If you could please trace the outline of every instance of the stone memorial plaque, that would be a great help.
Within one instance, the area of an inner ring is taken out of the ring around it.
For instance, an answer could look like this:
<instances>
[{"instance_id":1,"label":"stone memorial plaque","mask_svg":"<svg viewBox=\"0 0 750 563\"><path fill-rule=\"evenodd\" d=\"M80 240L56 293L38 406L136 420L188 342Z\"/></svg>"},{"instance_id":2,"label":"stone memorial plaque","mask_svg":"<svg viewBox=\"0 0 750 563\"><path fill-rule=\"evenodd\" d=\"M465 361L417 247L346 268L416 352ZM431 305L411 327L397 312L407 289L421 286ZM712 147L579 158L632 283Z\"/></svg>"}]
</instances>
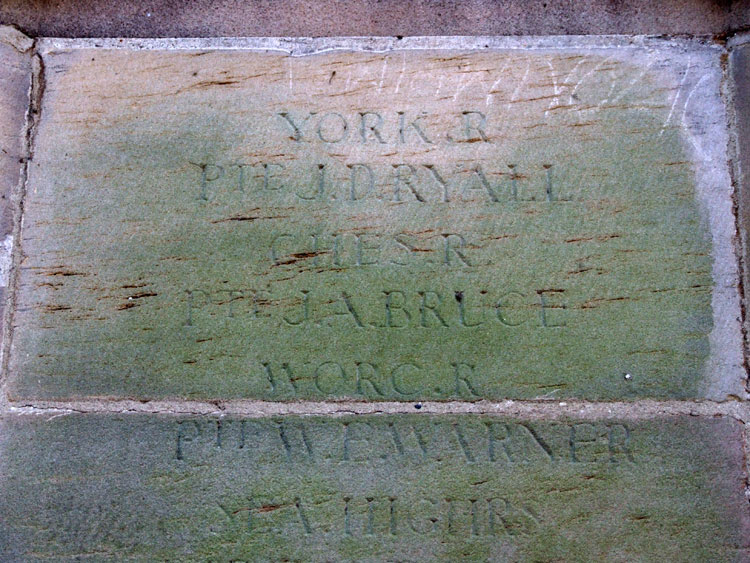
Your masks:
<instances>
[{"instance_id":1,"label":"stone memorial plaque","mask_svg":"<svg viewBox=\"0 0 750 563\"><path fill-rule=\"evenodd\" d=\"M351 418L205 419L145 416L72 415L50 419L21 415L4 421L0 435L0 557L5 561L102 561L119 560L210 561L741 561L747 556L750 531L742 470L741 424L735 420L675 418L630 422L616 420L539 422L490 417L401 415Z\"/></svg>"},{"instance_id":2,"label":"stone memorial plaque","mask_svg":"<svg viewBox=\"0 0 750 563\"><path fill-rule=\"evenodd\" d=\"M43 101L25 199L8 391L12 400L92 397L418 400L577 397L591 399L680 398L744 396L739 299L731 184L726 165L726 117L720 97L720 49L700 43L613 39L412 39L315 40L250 40L222 50L221 43L91 41L88 48L57 39L40 43L44 70Z\"/></svg>"}]
</instances>

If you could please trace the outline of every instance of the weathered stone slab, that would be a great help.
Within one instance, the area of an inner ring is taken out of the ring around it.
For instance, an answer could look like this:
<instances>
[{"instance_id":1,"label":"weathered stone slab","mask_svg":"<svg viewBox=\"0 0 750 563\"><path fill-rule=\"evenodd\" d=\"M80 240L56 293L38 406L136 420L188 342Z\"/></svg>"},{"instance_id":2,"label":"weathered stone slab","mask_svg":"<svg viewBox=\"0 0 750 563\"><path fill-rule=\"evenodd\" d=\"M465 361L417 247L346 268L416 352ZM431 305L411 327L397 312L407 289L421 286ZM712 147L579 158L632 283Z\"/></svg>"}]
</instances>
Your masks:
<instances>
[{"instance_id":1,"label":"weathered stone slab","mask_svg":"<svg viewBox=\"0 0 750 563\"><path fill-rule=\"evenodd\" d=\"M13 28L0 26L0 265L0 331L3 325L6 296L6 290L9 281L13 238L13 207L11 203L12 193L20 181L23 161L26 156L24 145L25 141L24 127L31 83L31 40Z\"/></svg>"},{"instance_id":2,"label":"weathered stone slab","mask_svg":"<svg viewBox=\"0 0 750 563\"><path fill-rule=\"evenodd\" d=\"M349 561L472 560L481 561L746 561L750 530L742 470L741 425L737 420L676 418L643 421L543 422L468 416L250 419L180 419L167 417L74 415L50 418L21 416L6 419L0 432L0 555L4 561L14 560Z\"/></svg>"},{"instance_id":3,"label":"weathered stone slab","mask_svg":"<svg viewBox=\"0 0 750 563\"><path fill-rule=\"evenodd\" d=\"M130 397L386 398L577 397L596 399L650 397L724 397L744 394L731 185L726 165L726 118L720 96L720 49L694 42L632 44L623 40L376 40L303 42L261 39L236 50L200 49L201 42L138 43L121 50L113 40L101 48L75 48L63 41L43 43L46 90L25 208L18 304L11 361L11 398ZM303 57L256 49L295 49ZM355 51L313 53L322 48L348 48Z\"/></svg>"}]
</instances>

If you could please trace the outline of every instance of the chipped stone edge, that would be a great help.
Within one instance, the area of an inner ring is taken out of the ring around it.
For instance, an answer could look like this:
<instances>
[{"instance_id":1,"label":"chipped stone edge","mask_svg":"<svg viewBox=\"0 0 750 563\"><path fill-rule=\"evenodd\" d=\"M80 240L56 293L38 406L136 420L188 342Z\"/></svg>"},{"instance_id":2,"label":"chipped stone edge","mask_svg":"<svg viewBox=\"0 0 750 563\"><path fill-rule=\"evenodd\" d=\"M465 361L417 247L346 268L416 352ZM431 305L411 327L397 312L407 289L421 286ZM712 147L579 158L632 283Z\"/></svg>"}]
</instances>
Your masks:
<instances>
[{"instance_id":1,"label":"chipped stone edge","mask_svg":"<svg viewBox=\"0 0 750 563\"><path fill-rule=\"evenodd\" d=\"M34 40L24 34L13 26L0 25L0 42L9 45L21 53L27 53L34 45Z\"/></svg>"},{"instance_id":2,"label":"chipped stone edge","mask_svg":"<svg viewBox=\"0 0 750 563\"><path fill-rule=\"evenodd\" d=\"M742 32L738 33L727 40L727 48L730 49L743 45L750 42L750 32Z\"/></svg>"}]
</instances>

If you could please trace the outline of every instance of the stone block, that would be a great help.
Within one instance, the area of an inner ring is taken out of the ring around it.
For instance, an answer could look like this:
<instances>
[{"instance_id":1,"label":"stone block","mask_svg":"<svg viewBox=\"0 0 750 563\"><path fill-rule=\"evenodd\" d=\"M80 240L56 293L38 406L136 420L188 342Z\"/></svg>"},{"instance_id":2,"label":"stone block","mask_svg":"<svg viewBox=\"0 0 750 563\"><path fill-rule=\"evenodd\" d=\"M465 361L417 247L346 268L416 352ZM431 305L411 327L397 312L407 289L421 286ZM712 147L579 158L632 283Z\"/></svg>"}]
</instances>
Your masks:
<instances>
[{"instance_id":1,"label":"stone block","mask_svg":"<svg viewBox=\"0 0 750 563\"><path fill-rule=\"evenodd\" d=\"M637 421L612 420L547 422L493 417L408 415L327 418L219 419L132 415L17 415L3 419L0 432L0 557L5 561L169 560L190 561L405 561L444 560L489 561L747 561L750 530L744 487L741 424L731 419L660 418Z\"/></svg>"},{"instance_id":2,"label":"stone block","mask_svg":"<svg viewBox=\"0 0 750 563\"><path fill-rule=\"evenodd\" d=\"M727 119L720 94L722 49L696 41L605 39L418 39L138 41L41 42L46 87L27 192L10 374L12 400L100 397L155 398L376 399L584 398L588 399L687 398L745 396L732 186L727 167Z\"/></svg>"}]
</instances>

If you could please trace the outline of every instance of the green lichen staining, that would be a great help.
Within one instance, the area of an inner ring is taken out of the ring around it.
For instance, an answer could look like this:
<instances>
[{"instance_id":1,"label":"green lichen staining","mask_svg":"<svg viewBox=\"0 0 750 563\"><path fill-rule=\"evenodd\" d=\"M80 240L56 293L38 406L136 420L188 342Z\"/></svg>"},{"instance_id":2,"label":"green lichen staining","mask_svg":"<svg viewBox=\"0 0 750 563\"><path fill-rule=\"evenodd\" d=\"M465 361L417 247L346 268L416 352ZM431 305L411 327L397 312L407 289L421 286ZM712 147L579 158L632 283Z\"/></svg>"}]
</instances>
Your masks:
<instances>
[{"instance_id":1,"label":"green lichen staining","mask_svg":"<svg viewBox=\"0 0 750 563\"><path fill-rule=\"evenodd\" d=\"M374 400L541 398L637 399L701 397L712 322L711 240L696 202L694 174L681 129L670 120L672 76L588 54L415 52L396 55L341 53L295 59L260 53L137 53L142 66L130 69L115 93L108 68L123 68L115 51L91 63L83 54L52 57L66 72L51 77L28 199L22 244L25 252L11 365L13 397L69 398L91 396L296 399L355 398ZM104 98L82 104L71 92L84 75ZM142 79L167 63L175 71L143 87Z\"/></svg>"},{"instance_id":2,"label":"green lichen staining","mask_svg":"<svg viewBox=\"0 0 750 563\"><path fill-rule=\"evenodd\" d=\"M747 549L748 516L743 495L741 423L725 419L671 418L638 422L618 420L545 422L474 416L391 416L263 419L72 415L51 420L20 416L2 422L0 556L4 560L72 560L89 557L97 560L272 561L432 560L436 561L685 560L733 561Z\"/></svg>"}]
</instances>

